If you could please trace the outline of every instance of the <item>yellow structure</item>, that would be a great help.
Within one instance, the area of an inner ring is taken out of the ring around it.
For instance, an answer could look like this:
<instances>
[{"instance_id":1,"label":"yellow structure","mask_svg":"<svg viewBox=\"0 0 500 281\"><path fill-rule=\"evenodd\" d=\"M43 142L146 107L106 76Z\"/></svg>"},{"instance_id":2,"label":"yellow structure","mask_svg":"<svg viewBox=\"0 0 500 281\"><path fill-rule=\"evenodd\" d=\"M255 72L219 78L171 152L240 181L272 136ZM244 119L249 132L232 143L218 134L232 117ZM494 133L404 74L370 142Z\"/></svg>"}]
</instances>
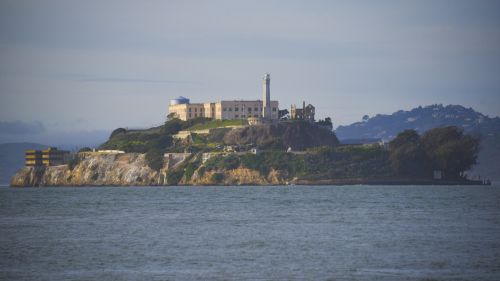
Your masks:
<instances>
[{"instance_id":1,"label":"yellow structure","mask_svg":"<svg viewBox=\"0 0 500 281\"><path fill-rule=\"evenodd\" d=\"M50 166L61 165L66 164L69 159L70 154L69 151L59 150L53 147L49 147L48 149L44 150L25 150L25 166Z\"/></svg>"}]
</instances>

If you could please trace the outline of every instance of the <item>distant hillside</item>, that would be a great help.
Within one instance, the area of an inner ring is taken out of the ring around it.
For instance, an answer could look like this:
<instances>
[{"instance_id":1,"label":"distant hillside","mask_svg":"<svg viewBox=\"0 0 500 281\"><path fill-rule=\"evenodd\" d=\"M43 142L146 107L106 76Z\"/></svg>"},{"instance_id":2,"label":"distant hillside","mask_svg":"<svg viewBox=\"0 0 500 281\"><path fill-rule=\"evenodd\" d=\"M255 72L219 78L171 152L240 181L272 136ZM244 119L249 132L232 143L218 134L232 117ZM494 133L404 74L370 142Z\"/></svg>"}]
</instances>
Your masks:
<instances>
[{"instance_id":1,"label":"distant hillside","mask_svg":"<svg viewBox=\"0 0 500 281\"><path fill-rule=\"evenodd\" d=\"M15 174L17 170L24 166L24 151L28 149L44 149L48 147L45 145L34 143L6 143L4 144L0 144L0 185L7 185L9 182L11 177Z\"/></svg>"},{"instance_id":2,"label":"distant hillside","mask_svg":"<svg viewBox=\"0 0 500 281\"><path fill-rule=\"evenodd\" d=\"M401 110L389 115L378 114L361 122L357 122L347 126L339 126L335 131L337 136L340 140L367 139L380 139L389 140L393 138L400 132L406 129L414 129L421 133L433 128L452 125L462 128L465 132L481 136L482 140L482 149L479 155L478 164L473 170L472 174L480 175L484 177L488 177L495 180L500 180L500 117L491 118L470 108L466 108L459 105L432 105L430 106L420 107L407 111Z\"/></svg>"},{"instance_id":3,"label":"distant hillside","mask_svg":"<svg viewBox=\"0 0 500 281\"><path fill-rule=\"evenodd\" d=\"M409 111L405 111L401 110L389 115L379 114L366 120L361 122L357 122L347 126L339 126L335 131L339 139L352 139L369 138L392 139L400 132L406 129L414 129L421 133L433 128L437 127L453 125L462 128L469 133L479 133L485 136L492 136L500 134L500 117L491 118L470 108L466 108L459 105L450 105L446 106L438 105L433 105L429 106L415 108Z\"/></svg>"}]
</instances>

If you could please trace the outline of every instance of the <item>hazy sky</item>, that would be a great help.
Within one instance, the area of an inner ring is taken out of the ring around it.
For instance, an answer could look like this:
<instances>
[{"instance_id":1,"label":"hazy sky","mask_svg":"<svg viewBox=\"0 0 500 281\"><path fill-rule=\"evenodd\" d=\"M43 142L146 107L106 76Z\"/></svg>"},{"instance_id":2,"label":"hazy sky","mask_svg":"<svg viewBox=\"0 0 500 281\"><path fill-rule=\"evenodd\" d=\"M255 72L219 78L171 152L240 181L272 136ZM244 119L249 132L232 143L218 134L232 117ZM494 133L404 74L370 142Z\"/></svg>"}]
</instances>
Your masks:
<instances>
[{"instance_id":1,"label":"hazy sky","mask_svg":"<svg viewBox=\"0 0 500 281\"><path fill-rule=\"evenodd\" d=\"M271 72L271 98L279 100L281 108L288 108L293 103L300 104L303 100L314 105L319 118L331 116L335 126L359 121L364 114L388 113L434 103L460 104L493 116L500 115L500 1L234 1L44 1L0 0L0 127L23 140L30 139L30 133L106 132L119 126L145 127L162 123L167 113L169 99L182 95L190 98L193 102L226 99L261 99L263 73Z\"/></svg>"}]
</instances>

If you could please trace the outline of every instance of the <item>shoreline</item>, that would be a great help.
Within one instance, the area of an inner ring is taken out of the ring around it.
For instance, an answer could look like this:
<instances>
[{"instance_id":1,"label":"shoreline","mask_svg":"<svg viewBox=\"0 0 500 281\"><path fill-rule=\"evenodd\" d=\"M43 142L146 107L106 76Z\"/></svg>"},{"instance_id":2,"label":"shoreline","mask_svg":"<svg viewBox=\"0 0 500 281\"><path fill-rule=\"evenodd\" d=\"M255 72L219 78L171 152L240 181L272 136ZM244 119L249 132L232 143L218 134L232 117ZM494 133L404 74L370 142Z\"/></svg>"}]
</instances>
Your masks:
<instances>
[{"instance_id":1,"label":"shoreline","mask_svg":"<svg viewBox=\"0 0 500 281\"><path fill-rule=\"evenodd\" d=\"M391 186L395 185L406 186L456 186L460 185L475 186L491 186L492 182L486 182L474 180L417 180L387 179L331 179L327 180L297 180L293 182L278 184L252 184L248 183L244 184L189 184L167 185L112 185L108 184L84 185L49 185L27 186L18 186L8 185L4 187L17 188L25 188L34 187L38 188L49 187L125 187L137 187L141 188L152 187L185 187L208 186L288 186L286 185L295 186L352 186L357 185L380 186Z\"/></svg>"}]
</instances>

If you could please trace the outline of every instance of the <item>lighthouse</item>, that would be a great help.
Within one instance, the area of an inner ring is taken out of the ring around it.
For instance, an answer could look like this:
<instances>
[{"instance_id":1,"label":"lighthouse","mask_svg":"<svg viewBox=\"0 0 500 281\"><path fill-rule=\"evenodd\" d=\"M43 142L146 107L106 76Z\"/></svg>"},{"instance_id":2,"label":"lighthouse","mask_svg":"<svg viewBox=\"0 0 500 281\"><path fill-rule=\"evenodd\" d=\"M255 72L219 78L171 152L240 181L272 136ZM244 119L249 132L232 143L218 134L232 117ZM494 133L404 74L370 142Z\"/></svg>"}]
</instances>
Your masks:
<instances>
[{"instance_id":1,"label":"lighthouse","mask_svg":"<svg viewBox=\"0 0 500 281\"><path fill-rule=\"evenodd\" d=\"M262 115L264 119L271 119L271 110L270 89L270 74L266 73L263 78L263 94Z\"/></svg>"}]
</instances>

